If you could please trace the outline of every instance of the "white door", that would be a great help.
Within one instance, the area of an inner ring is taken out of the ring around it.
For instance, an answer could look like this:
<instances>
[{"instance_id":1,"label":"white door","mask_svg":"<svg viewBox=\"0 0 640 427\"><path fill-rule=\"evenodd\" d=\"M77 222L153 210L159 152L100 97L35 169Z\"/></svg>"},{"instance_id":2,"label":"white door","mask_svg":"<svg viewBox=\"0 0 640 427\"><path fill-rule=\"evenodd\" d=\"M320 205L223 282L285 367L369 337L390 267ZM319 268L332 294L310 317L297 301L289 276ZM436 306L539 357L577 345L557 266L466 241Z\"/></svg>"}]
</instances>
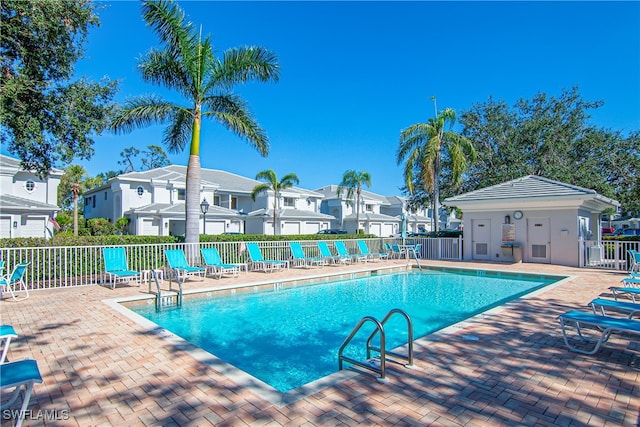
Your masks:
<instances>
[{"instance_id":1,"label":"white door","mask_svg":"<svg viewBox=\"0 0 640 427\"><path fill-rule=\"evenodd\" d=\"M491 259L489 249L490 251L491 227L491 221L487 219L479 219L477 220L472 220L472 259L483 260Z\"/></svg>"},{"instance_id":2,"label":"white door","mask_svg":"<svg viewBox=\"0 0 640 427\"><path fill-rule=\"evenodd\" d=\"M8 238L12 237L11 232L11 218L12 217L9 216L5 217L0 217L0 238Z\"/></svg>"},{"instance_id":3,"label":"white door","mask_svg":"<svg viewBox=\"0 0 640 427\"><path fill-rule=\"evenodd\" d=\"M527 246L526 261L528 262L545 263L550 263L550 218L527 218Z\"/></svg>"},{"instance_id":4,"label":"white door","mask_svg":"<svg viewBox=\"0 0 640 427\"><path fill-rule=\"evenodd\" d=\"M380 234L377 236L384 237L390 236L394 234L394 224L392 223L384 223L386 224L382 224L382 228Z\"/></svg>"},{"instance_id":5,"label":"white door","mask_svg":"<svg viewBox=\"0 0 640 427\"><path fill-rule=\"evenodd\" d=\"M369 229L369 234L372 234L377 236L381 236L381 230L382 224L378 223L371 223Z\"/></svg>"},{"instance_id":6,"label":"white door","mask_svg":"<svg viewBox=\"0 0 640 427\"><path fill-rule=\"evenodd\" d=\"M211 221L207 220L206 225L206 233L209 235L218 235L223 233L226 231L225 226L225 222L223 221Z\"/></svg>"}]
</instances>

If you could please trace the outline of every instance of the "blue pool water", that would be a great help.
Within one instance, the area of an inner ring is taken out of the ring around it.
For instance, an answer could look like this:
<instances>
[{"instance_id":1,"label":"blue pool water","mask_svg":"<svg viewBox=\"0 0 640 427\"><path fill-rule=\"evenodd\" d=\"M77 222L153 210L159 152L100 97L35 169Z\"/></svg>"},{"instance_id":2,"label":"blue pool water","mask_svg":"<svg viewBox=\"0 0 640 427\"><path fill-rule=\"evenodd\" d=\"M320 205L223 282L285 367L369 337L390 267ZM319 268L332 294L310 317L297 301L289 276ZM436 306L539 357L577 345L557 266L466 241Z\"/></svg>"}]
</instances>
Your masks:
<instances>
[{"instance_id":1,"label":"blue pool water","mask_svg":"<svg viewBox=\"0 0 640 427\"><path fill-rule=\"evenodd\" d=\"M182 307L156 312L153 304L131 307L135 312L201 348L283 392L288 391L338 371L338 348L362 317L371 315L380 320L393 308L399 308L407 312L413 321L415 339L421 337L559 280L555 277L529 279L492 276L483 272L458 274L435 271L376 275L343 281L300 286L269 291L187 299ZM407 342L406 321L400 316L393 316L385 326L387 348L391 349ZM344 354L364 360L364 343L373 329L364 327Z\"/></svg>"}]
</instances>

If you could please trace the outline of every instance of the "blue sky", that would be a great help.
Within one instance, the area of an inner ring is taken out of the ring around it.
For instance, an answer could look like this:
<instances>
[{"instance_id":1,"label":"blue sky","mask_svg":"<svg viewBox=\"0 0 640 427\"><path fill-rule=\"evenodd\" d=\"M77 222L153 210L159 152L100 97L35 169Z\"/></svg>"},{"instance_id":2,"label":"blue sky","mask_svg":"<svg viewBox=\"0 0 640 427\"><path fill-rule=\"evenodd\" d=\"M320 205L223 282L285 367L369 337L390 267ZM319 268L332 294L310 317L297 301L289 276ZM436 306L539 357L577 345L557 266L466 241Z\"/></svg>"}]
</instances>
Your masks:
<instances>
[{"instance_id":1,"label":"blue sky","mask_svg":"<svg viewBox=\"0 0 640 427\"><path fill-rule=\"evenodd\" d=\"M238 137L211 120L203 123L201 157L202 167L221 169L253 178L257 172L271 168L279 175L297 173L302 188L315 189L327 184L338 184L346 169L367 170L373 178L370 190L383 195L398 194L403 183L402 169L395 160L400 130L434 116L433 95L439 110L450 106L459 113L493 97L512 105L520 98L530 99L538 92L559 96L562 90L577 85L586 100L603 100L606 104L592 114L592 124L627 133L640 127L640 2L238 2L180 1L189 19L211 35L218 52L244 45L260 45L277 53L282 67L279 83L252 83L235 89L248 103L254 115L270 137L270 154L265 159ZM118 102L135 95L157 93L177 101L174 95L142 82L136 69L137 58L153 46L159 46L155 34L143 24L138 1L100 2L101 27L92 29L84 59L77 64L76 74L98 79L104 76L121 81ZM119 168L120 152L131 145L141 149L151 144L161 145L163 126L154 126L123 135L106 134L96 137L95 156L89 161L79 161L91 175ZM173 164L187 165L189 150L169 156Z\"/></svg>"}]
</instances>

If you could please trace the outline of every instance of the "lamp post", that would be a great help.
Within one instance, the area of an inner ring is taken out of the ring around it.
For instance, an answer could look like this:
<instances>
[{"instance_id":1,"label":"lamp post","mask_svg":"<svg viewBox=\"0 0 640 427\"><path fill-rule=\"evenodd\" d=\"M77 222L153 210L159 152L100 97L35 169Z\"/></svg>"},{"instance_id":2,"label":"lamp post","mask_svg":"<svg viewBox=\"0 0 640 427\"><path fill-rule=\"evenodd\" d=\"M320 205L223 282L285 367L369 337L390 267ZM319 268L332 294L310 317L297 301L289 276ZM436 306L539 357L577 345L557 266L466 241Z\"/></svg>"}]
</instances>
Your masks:
<instances>
[{"instance_id":1,"label":"lamp post","mask_svg":"<svg viewBox=\"0 0 640 427\"><path fill-rule=\"evenodd\" d=\"M206 200L204 197L200 205L201 211L203 215L203 234L206 234L206 215L208 211L209 207L209 203Z\"/></svg>"}]
</instances>

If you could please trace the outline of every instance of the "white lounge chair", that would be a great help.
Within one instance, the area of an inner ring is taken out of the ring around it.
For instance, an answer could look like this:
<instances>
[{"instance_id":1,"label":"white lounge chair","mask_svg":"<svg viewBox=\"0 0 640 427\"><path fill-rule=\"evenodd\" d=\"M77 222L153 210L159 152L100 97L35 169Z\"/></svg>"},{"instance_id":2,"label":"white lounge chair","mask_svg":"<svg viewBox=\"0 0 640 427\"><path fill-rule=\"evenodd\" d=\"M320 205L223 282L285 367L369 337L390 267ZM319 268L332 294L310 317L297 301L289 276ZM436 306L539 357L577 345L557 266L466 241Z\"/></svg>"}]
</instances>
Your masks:
<instances>
[{"instance_id":1,"label":"white lounge chair","mask_svg":"<svg viewBox=\"0 0 640 427\"><path fill-rule=\"evenodd\" d=\"M640 336L640 321L626 318L617 318L578 311L570 311L559 316L564 341L566 345L571 351L589 355L596 353L600 348L610 337L613 333L625 333ZM571 344L568 339L566 330L567 324L575 324L577 331L577 335L585 342L595 343L593 349L589 350L583 350ZM596 335L600 334L599 338L595 339L586 337L583 333L585 327L594 331Z\"/></svg>"}]
</instances>

